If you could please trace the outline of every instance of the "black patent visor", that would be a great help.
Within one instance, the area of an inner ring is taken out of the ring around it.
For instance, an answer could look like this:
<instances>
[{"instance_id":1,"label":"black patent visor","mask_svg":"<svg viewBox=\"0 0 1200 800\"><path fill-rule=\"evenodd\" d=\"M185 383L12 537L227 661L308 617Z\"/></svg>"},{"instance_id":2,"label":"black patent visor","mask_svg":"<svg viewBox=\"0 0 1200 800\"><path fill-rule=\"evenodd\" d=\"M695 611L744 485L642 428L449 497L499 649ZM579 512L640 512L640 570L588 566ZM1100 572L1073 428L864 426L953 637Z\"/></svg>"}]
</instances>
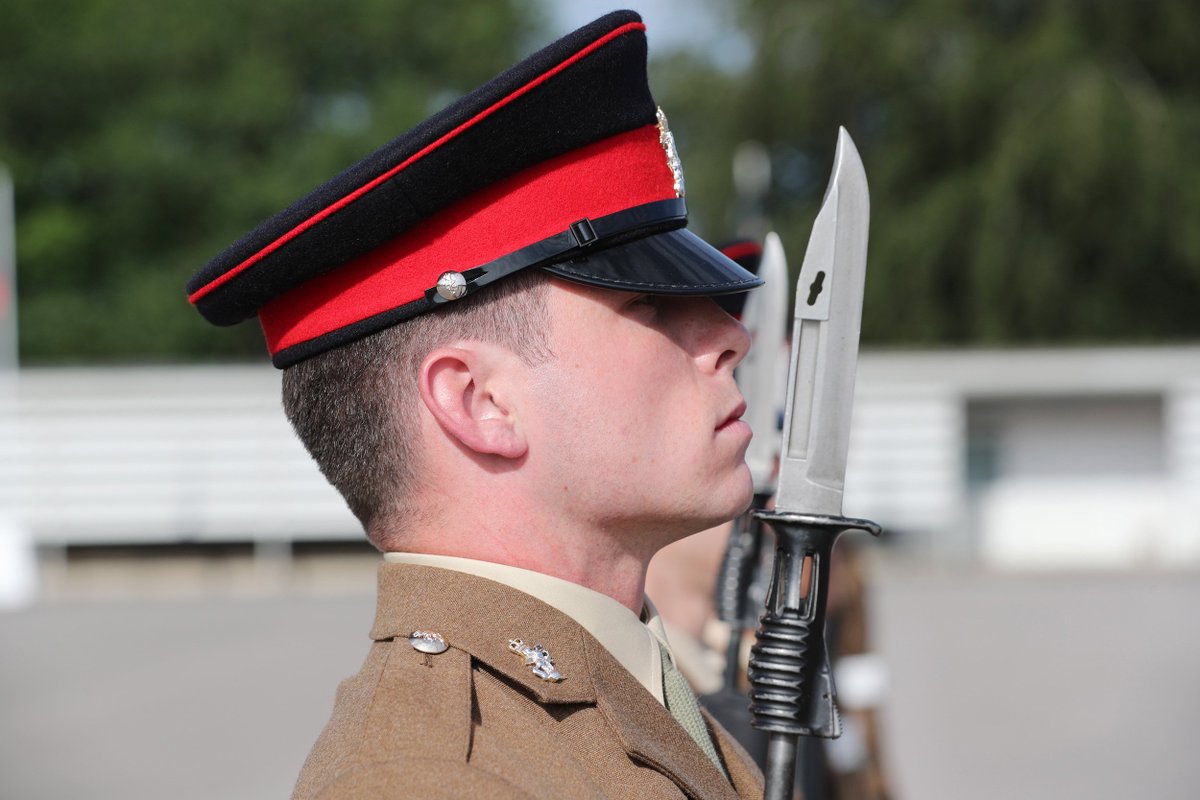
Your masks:
<instances>
[{"instance_id":1,"label":"black patent visor","mask_svg":"<svg viewBox=\"0 0 1200 800\"><path fill-rule=\"evenodd\" d=\"M681 228L654 234L542 268L546 271L561 278L584 284L623 291L678 295L718 295L743 292L763 284L762 279L742 267L687 229Z\"/></svg>"}]
</instances>

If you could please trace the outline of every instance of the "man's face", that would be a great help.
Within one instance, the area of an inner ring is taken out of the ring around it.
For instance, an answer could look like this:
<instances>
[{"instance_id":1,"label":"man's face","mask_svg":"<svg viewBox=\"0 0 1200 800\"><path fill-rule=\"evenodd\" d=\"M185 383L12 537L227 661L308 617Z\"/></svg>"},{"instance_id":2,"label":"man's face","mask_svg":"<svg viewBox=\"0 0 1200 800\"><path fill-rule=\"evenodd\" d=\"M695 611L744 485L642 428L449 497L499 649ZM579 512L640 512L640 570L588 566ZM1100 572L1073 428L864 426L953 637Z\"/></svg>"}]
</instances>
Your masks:
<instances>
[{"instance_id":1,"label":"man's face","mask_svg":"<svg viewBox=\"0 0 1200 800\"><path fill-rule=\"evenodd\" d=\"M530 438L529 463L545 491L544 502L558 507L563 520L619 534L633 534L654 547L734 517L749 505L753 485L744 457L752 432L740 418L746 407L733 378L733 369L746 354L750 340L744 328L708 298L650 296L595 288L553 280L549 294L551 360L530 370L529 397L534 412L523 420Z\"/></svg>"}]
</instances>

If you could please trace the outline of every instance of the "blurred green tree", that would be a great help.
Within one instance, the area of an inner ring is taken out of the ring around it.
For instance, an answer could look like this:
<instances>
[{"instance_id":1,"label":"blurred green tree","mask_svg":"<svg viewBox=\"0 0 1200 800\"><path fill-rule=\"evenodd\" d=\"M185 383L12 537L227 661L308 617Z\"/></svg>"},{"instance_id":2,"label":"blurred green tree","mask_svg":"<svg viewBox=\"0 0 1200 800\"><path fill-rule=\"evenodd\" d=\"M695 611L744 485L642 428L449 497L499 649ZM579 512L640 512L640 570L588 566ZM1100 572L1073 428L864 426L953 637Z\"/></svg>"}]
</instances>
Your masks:
<instances>
[{"instance_id":1,"label":"blurred green tree","mask_svg":"<svg viewBox=\"0 0 1200 800\"><path fill-rule=\"evenodd\" d=\"M27 361L195 358L263 354L257 326L243 323L236 335L212 329L186 307L182 285L197 268L256 223L457 96L492 77L544 37L528 0L497 2L394 0L212 0L159 3L148 0L10 0L0 12L0 162L8 163L16 186L21 352Z\"/></svg>"},{"instance_id":2,"label":"blurred green tree","mask_svg":"<svg viewBox=\"0 0 1200 800\"><path fill-rule=\"evenodd\" d=\"M709 12L728 15L752 57L744 67L694 51L675 52L651 66L655 93L668 111L685 159L694 224L712 239L732 233L745 206L735 199L729 164L739 142L763 143L774 166L764 209L798 265L827 176L838 124L847 126L861 149L872 185L873 221L863 340L879 344L974 344L1175 340L1200 336L1200 225L1200 77L1200 8L1186 0L1108 4L1079 0L854 0L708 2ZM147 0L11 0L0 13L0 156L16 180L22 356L26 361L262 357L257 326L217 332L181 305L185 278L252 225L456 96L502 70L548 37L539 1L283 0L152 3Z\"/></svg>"},{"instance_id":3,"label":"blurred green tree","mask_svg":"<svg viewBox=\"0 0 1200 800\"><path fill-rule=\"evenodd\" d=\"M765 209L797 266L826 183L838 124L847 126L863 155L872 188L871 252L863 340L891 344L974 344L1175 340L1200 337L1200 152L1200 6L1184 0L1124 3L1054 0L793 2L789 0L741 0L733 14L754 55L745 71L722 71L692 54L682 54L655 65L656 92L671 114L688 174L692 211L709 236L733 230L730 158L739 140L761 141L772 157L773 174Z\"/></svg>"}]
</instances>

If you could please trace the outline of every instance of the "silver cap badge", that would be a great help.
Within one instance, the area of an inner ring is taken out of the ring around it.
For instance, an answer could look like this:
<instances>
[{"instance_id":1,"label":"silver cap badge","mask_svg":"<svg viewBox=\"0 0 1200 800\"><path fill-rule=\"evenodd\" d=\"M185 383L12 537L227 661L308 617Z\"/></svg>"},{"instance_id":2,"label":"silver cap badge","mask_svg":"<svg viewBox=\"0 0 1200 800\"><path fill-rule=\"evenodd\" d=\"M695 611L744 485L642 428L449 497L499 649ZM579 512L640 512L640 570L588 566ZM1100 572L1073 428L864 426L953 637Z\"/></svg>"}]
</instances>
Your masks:
<instances>
[{"instance_id":1,"label":"silver cap badge","mask_svg":"<svg viewBox=\"0 0 1200 800\"><path fill-rule=\"evenodd\" d=\"M685 186L683 172L681 163L673 135L669 128L666 116L661 108L657 108L656 113L660 142L666 154L667 164L671 170L674 180L674 190L677 197L681 198L685 197Z\"/></svg>"}]
</instances>

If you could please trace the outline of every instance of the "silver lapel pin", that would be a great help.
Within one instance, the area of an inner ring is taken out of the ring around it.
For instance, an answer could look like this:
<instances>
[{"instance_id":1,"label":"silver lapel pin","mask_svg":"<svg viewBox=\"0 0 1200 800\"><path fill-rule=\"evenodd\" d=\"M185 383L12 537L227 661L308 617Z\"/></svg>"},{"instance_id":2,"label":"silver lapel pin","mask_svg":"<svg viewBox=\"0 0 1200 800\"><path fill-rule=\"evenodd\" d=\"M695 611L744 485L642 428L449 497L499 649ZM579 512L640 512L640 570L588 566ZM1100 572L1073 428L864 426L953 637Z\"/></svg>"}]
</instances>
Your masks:
<instances>
[{"instance_id":1,"label":"silver lapel pin","mask_svg":"<svg viewBox=\"0 0 1200 800\"><path fill-rule=\"evenodd\" d=\"M555 669L552 658L546 649L541 645L528 646L520 639L510 639L508 644L510 651L522 656L526 665L531 666L534 675L548 682L558 682L563 679L560 673Z\"/></svg>"}]
</instances>

